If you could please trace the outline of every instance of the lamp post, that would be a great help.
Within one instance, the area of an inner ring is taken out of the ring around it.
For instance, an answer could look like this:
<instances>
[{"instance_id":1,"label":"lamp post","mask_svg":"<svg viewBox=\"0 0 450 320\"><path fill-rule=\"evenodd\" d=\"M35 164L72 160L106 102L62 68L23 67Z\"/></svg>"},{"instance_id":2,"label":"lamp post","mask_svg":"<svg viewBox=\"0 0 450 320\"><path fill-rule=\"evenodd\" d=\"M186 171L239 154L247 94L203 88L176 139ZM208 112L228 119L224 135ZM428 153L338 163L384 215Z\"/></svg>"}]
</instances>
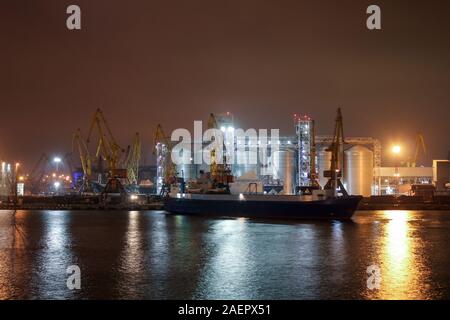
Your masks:
<instances>
[{"instance_id":1,"label":"lamp post","mask_svg":"<svg viewBox=\"0 0 450 320\"><path fill-rule=\"evenodd\" d=\"M394 145L392 149L393 155L394 153L395 165L395 171L394 175L396 178L396 189L395 194L398 195L399 191L399 183L400 185L399 176L399 166L398 157L401 151L401 147L398 145Z\"/></svg>"}]
</instances>

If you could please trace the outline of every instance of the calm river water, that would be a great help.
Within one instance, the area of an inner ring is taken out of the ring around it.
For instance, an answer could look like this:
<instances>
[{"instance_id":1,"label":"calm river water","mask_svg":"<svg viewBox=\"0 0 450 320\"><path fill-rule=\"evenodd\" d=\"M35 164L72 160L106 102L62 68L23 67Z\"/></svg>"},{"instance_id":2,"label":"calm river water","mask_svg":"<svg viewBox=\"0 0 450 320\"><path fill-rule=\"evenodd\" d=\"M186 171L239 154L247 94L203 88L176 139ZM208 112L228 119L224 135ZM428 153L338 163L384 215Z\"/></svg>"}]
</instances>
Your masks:
<instances>
[{"instance_id":1,"label":"calm river water","mask_svg":"<svg viewBox=\"0 0 450 320\"><path fill-rule=\"evenodd\" d=\"M117 299L450 299L450 212L390 211L358 212L351 222L304 222L264 221L241 219L215 219L167 215L161 211L130 212L104 211L16 211L0 211L0 299L92 299L96 298ZM69 290L66 283L69 276L65 270L72 265L78 265L81 271L81 290ZM368 285L368 266L379 270L376 285Z\"/></svg>"}]
</instances>

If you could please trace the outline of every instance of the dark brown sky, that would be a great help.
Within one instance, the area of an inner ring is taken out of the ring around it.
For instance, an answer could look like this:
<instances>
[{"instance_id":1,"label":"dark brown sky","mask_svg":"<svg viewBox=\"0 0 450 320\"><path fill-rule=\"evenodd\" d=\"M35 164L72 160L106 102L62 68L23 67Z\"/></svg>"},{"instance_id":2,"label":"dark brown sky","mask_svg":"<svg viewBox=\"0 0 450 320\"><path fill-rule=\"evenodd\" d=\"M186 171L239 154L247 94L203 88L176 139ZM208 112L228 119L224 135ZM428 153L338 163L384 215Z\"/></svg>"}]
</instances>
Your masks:
<instances>
[{"instance_id":1,"label":"dark brown sky","mask_svg":"<svg viewBox=\"0 0 450 320\"><path fill-rule=\"evenodd\" d=\"M160 121L168 131L178 127L192 128L192 120L205 119L210 112L233 111L238 127L279 128L286 134L293 133L291 116L294 112L311 114L316 120L319 134L331 134L336 106L343 106L345 133L350 136L378 136L387 147L395 141L411 145L417 131L423 132L433 158L445 158L450 148L450 1L423 1L397 0L393 1L211 0L173 1L130 0L124 1L0 0L0 104L1 108L0 145L0 158L15 159L33 163L42 152L63 154L71 149L71 134L78 127L85 129L95 108L103 108L120 142L126 146L135 131L141 131L148 155L155 126ZM379 4L382 9L382 31L372 32L365 28L365 10L369 4ZM79 4L82 10L82 31L67 31L65 9L70 4Z\"/></svg>"}]
</instances>

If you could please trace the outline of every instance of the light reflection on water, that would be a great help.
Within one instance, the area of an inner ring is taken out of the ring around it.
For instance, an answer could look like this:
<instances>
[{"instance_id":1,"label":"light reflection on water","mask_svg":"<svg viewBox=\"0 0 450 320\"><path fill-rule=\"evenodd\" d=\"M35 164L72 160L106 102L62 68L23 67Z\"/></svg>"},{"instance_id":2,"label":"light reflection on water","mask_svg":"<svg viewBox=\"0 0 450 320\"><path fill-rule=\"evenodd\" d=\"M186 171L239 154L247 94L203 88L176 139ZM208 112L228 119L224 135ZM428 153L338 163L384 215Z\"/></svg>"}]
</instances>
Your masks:
<instances>
[{"instance_id":1,"label":"light reflection on water","mask_svg":"<svg viewBox=\"0 0 450 320\"><path fill-rule=\"evenodd\" d=\"M19 211L14 215L10 212L0 210L0 299L34 298L53 299L79 298L170 299L357 299L425 299L450 298L450 252L445 248L450 239L450 213L446 212L394 211L360 212L354 217L353 222L314 222L260 221L244 219L210 219L195 217L166 215L163 211L136 212L115 212ZM79 265L82 273L82 291L71 291L66 288L66 268L73 264ZM373 264L379 266L382 277L380 290L368 290L366 268Z\"/></svg>"},{"instance_id":2,"label":"light reflection on water","mask_svg":"<svg viewBox=\"0 0 450 320\"><path fill-rule=\"evenodd\" d=\"M427 254L433 254L433 252L426 252L427 248L424 239L416 235L414 222L417 222L409 211L386 211L383 214L387 222L384 229L384 237L380 237L380 249L379 260L382 277L382 285L379 291L374 291L373 298L388 299L421 299L438 298L440 293L430 290L429 276L430 270L427 264Z\"/></svg>"}]
</instances>

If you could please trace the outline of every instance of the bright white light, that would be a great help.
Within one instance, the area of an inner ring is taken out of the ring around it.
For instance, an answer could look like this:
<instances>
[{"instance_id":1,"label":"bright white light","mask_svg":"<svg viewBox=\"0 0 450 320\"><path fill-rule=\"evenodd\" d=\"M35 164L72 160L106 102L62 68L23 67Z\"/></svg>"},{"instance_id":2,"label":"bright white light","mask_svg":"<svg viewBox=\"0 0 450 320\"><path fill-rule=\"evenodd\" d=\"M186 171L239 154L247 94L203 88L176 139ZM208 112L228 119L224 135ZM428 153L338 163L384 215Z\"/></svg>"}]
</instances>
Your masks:
<instances>
[{"instance_id":1,"label":"bright white light","mask_svg":"<svg viewBox=\"0 0 450 320\"><path fill-rule=\"evenodd\" d=\"M138 196L134 194L133 193L130 197L130 200L134 200L133 201L138 199Z\"/></svg>"},{"instance_id":2,"label":"bright white light","mask_svg":"<svg viewBox=\"0 0 450 320\"><path fill-rule=\"evenodd\" d=\"M225 130L227 129L223 126L219 129L223 132L227 131Z\"/></svg>"},{"instance_id":3,"label":"bright white light","mask_svg":"<svg viewBox=\"0 0 450 320\"><path fill-rule=\"evenodd\" d=\"M56 181L58 182L54 182L54 186L56 190L57 189L60 187L60 182Z\"/></svg>"},{"instance_id":4,"label":"bright white light","mask_svg":"<svg viewBox=\"0 0 450 320\"><path fill-rule=\"evenodd\" d=\"M228 132L234 132L235 128L234 130L234 127L230 126L229 128L228 126Z\"/></svg>"},{"instance_id":5,"label":"bright white light","mask_svg":"<svg viewBox=\"0 0 450 320\"><path fill-rule=\"evenodd\" d=\"M401 150L401 147L399 145L395 145L394 147L393 145L392 152L395 154L399 154Z\"/></svg>"},{"instance_id":6,"label":"bright white light","mask_svg":"<svg viewBox=\"0 0 450 320\"><path fill-rule=\"evenodd\" d=\"M239 200L242 200L240 201L245 200L245 198L243 194L241 192L239 195Z\"/></svg>"},{"instance_id":7,"label":"bright white light","mask_svg":"<svg viewBox=\"0 0 450 320\"><path fill-rule=\"evenodd\" d=\"M56 157L52 160L56 163L60 163L62 161L61 158L57 157Z\"/></svg>"}]
</instances>

